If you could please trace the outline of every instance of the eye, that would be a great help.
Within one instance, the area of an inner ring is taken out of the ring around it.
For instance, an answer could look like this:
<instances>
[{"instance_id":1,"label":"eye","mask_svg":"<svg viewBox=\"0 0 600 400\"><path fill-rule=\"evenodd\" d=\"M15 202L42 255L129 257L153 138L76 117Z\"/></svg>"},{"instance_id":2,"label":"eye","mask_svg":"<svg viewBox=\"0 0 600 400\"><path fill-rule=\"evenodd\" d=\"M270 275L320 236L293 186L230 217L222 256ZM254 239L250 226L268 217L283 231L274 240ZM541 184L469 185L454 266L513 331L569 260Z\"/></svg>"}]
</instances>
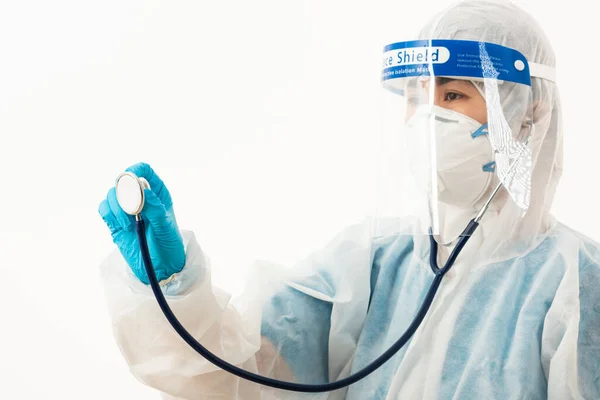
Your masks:
<instances>
[{"instance_id":1,"label":"eye","mask_svg":"<svg viewBox=\"0 0 600 400\"><path fill-rule=\"evenodd\" d=\"M446 92L444 96L444 101L452 102L463 98L465 96L461 94L456 92Z\"/></svg>"}]
</instances>

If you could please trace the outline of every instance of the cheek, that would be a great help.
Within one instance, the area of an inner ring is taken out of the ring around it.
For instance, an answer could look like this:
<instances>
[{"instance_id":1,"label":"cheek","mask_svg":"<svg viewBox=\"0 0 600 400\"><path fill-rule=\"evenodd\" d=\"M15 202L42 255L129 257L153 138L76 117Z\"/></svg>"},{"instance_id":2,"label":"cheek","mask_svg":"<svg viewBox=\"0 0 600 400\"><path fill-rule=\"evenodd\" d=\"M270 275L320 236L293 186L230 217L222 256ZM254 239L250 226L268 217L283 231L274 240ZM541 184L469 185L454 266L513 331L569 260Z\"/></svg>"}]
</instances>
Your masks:
<instances>
[{"instance_id":1,"label":"cheek","mask_svg":"<svg viewBox=\"0 0 600 400\"><path fill-rule=\"evenodd\" d=\"M487 123L487 110L484 103L484 105L479 109L478 115L474 118L476 120L483 125L483 124Z\"/></svg>"},{"instance_id":2,"label":"cheek","mask_svg":"<svg viewBox=\"0 0 600 400\"><path fill-rule=\"evenodd\" d=\"M465 115L483 124L487 123L487 110L485 101L476 91L474 94L470 94L468 98L453 102L448 102L437 96L435 99L435 105L437 105Z\"/></svg>"},{"instance_id":3,"label":"cheek","mask_svg":"<svg viewBox=\"0 0 600 400\"><path fill-rule=\"evenodd\" d=\"M483 124L487 123L487 109L485 100L479 95L473 100L471 107L472 115L471 117L476 120L480 123Z\"/></svg>"},{"instance_id":4,"label":"cheek","mask_svg":"<svg viewBox=\"0 0 600 400\"><path fill-rule=\"evenodd\" d=\"M468 116L482 124L487 123L487 111L485 103L482 98L477 101L468 101L461 104L457 104L454 110Z\"/></svg>"}]
</instances>

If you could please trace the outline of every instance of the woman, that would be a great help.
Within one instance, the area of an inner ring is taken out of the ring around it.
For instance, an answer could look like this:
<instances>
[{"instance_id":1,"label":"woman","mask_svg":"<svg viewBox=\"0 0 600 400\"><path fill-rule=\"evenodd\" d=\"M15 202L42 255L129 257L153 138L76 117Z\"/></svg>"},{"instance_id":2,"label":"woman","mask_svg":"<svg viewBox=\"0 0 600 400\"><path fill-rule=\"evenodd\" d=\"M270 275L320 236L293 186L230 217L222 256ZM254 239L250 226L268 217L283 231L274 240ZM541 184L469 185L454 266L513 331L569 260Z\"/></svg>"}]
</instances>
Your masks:
<instances>
[{"instance_id":1,"label":"woman","mask_svg":"<svg viewBox=\"0 0 600 400\"><path fill-rule=\"evenodd\" d=\"M542 399L600 399L600 261L599 245L555 221L549 211L562 169L561 109L556 84L545 79L531 78L532 99L509 83L498 86L498 100L513 133L526 125L530 110L535 128L530 141L532 164L529 207L523 217L509 191L502 189L441 286L426 318L409 343L383 367L349 388L323 394L303 395L264 388L219 370L190 349L168 325L154 299L141 261L131 219L119 208L113 187L98 209L119 248L102 266L116 340L135 377L162 392L167 399L233 399L292 398L365 399ZM247 292L243 310L228 303L229 296L211 285L209 263L190 232L179 232L167 188L147 164L138 164L128 169L151 183L143 216L149 221L148 238L159 280L174 312L191 334L217 355L248 370L280 379L308 383L335 381L357 371L384 352L405 331L420 306L432 280L427 238L407 235L383 235L373 240L366 224L346 229L325 248L302 262L294 271L303 271L280 286L274 286L265 264L256 270L256 291ZM421 38L473 40L500 44L520 51L531 62L553 67L555 62L551 46L533 18L509 3L468 1L445 10L424 29ZM487 85L467 79L438 78L416 83L415 89L424 88L440 113L459 114L476 125L492 124L494 116ZM450 174L438 199L443 218L437 242L450 242L479 211L500 178L494 172L486 171L482 190ZM444 263L452 246L440 246L438 261Z\"/></svg>"}]
</instances>

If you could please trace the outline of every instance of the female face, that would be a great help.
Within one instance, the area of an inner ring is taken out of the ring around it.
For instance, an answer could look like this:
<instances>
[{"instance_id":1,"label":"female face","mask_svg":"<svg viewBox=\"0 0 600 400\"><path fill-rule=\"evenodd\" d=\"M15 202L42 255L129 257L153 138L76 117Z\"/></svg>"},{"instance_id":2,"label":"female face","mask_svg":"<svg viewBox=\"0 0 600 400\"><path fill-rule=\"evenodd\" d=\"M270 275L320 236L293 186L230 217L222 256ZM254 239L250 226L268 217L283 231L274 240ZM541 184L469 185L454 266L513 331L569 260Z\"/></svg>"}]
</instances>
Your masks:
<instances>
[{"instance_id":1,"label":"female face","mask_svg":"<svg viewBox=\"0 0 600 400\"><path fill-rule=\"evenodd\" d=\"M467 116L484 125L487 121L487 113L486 104L484 99L471 81L458 79L438 77L435 80L435 86L432 94L430 87L430 80L420 81L414 80L410 82L407 88L407 96L409 104L408 120L412 115L415 107L421 104L429 104L433 103L437 106L452 110ZM432 102L429 96L433 97Z\"/></svg>"}]
</instances>

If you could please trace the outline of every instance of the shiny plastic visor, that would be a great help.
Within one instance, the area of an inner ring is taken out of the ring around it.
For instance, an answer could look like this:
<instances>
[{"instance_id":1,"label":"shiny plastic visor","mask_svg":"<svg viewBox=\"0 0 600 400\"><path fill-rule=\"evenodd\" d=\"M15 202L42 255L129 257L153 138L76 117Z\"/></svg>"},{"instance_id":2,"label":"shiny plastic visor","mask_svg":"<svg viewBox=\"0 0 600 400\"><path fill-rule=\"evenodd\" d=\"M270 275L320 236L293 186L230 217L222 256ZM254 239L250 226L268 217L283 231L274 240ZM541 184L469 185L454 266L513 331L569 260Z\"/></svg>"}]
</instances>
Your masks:
<instances>
[{"instance_id":1,"label":"shiny plastic visor","mask_svg":"<svg viewBox=\"0 0 600 400\"><path fill-rule=\"evenodd\" d=\"M382 62L382 117L381 164L378 207L373 230L376 237L394 234L424 235L439 234L443 227L445 211L450 207L463 209L474 217L499 184L508 194L508 201L513 201L525 212L529 205L531 189L531 152L527 144L533 130L531 80L533 70L539 76L550 79L549 72L531 63L518 51L491 43L457 40L420 40L395 43L385 47Z\"/></svg>"}]
</instances>

